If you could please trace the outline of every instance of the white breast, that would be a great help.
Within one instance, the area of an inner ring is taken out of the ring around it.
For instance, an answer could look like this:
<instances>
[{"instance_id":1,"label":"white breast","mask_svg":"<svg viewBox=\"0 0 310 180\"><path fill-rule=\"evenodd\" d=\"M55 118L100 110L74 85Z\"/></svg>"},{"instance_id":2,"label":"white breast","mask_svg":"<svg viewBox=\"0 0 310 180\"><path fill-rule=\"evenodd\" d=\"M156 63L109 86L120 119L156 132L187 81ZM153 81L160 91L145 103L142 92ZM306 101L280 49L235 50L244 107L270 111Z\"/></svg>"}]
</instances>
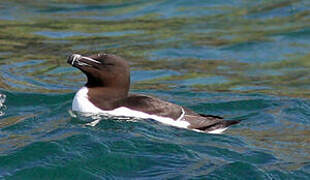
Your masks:
<instances>
[{"instance_id":1,"label":"white breast","mask_svg":"<svg viewBox=\"0 0 310 180\"><path fill-rule=\"evenodd\" d=\"M160 122L166 124L174 126L183 128L187 128L190 124L186 121L182 121L182 119L184 115L185 114L183 108L182 111L182 115L176 120L166 117L162 117L145 113L143 112L133 110L126 107L120 107L110 111L105 111L97 107L92 103L89 101L87 93L88 92L88 88L86 87L82 87L76 94L73 100L72 106L72 110L75 111L87 113L106 114L112 116L121 116L138 118L145 119L152 119Z\"/></svg>"},{"instance_id":2,"label":"white breast","mask_svg":"<svg viewBox=\"0 0 310 180\"><path fill-rule=\"evenodd\" d=\"M89 101L87 93L88 93L88 88L86 87L82 87L75 95L75 96L72 103L72 110L75 111L83 112L88 113L101 113L99 112L103 111L94 105Z\"/></svg>"}]
</instances>

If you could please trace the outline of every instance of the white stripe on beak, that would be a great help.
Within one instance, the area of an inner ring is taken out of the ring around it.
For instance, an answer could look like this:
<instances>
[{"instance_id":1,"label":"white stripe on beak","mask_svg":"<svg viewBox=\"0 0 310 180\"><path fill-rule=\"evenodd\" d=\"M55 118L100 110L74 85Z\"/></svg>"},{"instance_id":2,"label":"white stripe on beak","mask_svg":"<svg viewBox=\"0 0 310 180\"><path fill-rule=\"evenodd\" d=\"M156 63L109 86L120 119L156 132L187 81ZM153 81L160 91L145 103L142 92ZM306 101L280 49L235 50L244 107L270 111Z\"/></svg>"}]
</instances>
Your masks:
<instances>
[{"instance_id":1,"label":"white stripe on beak","mask_svg":"<svg viewBox=\"0 0 310 180\"><path fill-rule=\"evenodd\" d=\"M80 58L83 58L96 63L100 64L102 63L98 61L88 57L83 56Z\"/></svg>"},{"instance_id":2,"label":"white stripe on beak","mask_svg":"<svg viewBox=\"0 0 310 180\"><path fill-rule=\"evenodd\" d=\"M100 64L102 63L98 61L88 57L82 56L78 54L73 54L72 57L73 55L73 59L71 64L73 65L75 61L77 61L80 63L81 63L83 62L79 62L79 60L83 58L96 63ZM84 62L83 64L85 64Z\"/></svg>"},{"instance_id":3,"label":"white stripe on beak","mask_svg":"<svg viewBox=\"0 0 310 180\"><path fill-rule=\"evenodd\" d=\"M73 55L73 61L72 59L71 65L74 65L74 62L79 60L82 56L77 54L73 54L72 57Z\"/></svg>"}]
</instances>

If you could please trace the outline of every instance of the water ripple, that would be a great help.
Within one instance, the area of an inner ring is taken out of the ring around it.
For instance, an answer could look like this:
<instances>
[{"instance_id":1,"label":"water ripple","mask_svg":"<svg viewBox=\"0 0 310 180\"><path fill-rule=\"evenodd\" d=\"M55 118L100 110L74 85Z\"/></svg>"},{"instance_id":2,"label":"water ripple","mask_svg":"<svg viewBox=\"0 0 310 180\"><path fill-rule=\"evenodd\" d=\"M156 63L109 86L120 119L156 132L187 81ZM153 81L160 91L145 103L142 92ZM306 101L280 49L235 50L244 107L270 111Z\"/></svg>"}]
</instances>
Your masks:
<instances>
[{"instance_id":1,"label":"water ripple","mask_svg":"<svg viewBox=\"0 0 310 180\"><path fill-rule=\"evenodd\" d=\"M96 0L83 1L77 0L40 0L24 2L16 0L0 0L0 179L183 179L310 179L310 146L309 135L310 103L309 52L310 48L309 33L309 0L244 1L238 0L189 1L185 0L137 0L133 1L113 0L102 1ZM85 82L86 78L83 74L66 63L67 56L73 53L88 54L98 53L102 51L119 55L127 59L131 67L132 92L150 94L175 103L186 106L200 113L218 115L228 119L242 119L241 123L228 129L224 135L210 135L164 125L151 120L139 121L123 121L110 118L101 119L96 126L86 125L94 120L98 120L98 116L84 117L70 113L71 105L74 94Z\"/></svg>"}]
</instances>

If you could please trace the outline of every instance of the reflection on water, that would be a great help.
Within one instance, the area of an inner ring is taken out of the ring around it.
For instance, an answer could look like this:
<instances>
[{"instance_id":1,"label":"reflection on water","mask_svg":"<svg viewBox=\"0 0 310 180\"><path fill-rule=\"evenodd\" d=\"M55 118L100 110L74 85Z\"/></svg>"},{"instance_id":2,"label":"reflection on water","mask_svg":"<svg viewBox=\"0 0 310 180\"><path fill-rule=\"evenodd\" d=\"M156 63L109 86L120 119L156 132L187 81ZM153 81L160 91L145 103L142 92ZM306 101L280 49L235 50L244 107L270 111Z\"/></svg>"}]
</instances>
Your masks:
<instances>
[{"instance_id":1,"label":"reflection on water","mask_svg":"<svg viewBox=\"0 0 310 180\"><path fill-rule=\"evenodd\" d=\"M24 5L14 1L1 3L7 13L0 14L1 38L1 56L2 69L1 87L22 91L29 88L31 91L44 92L48 91L61 92L72 87L68 84L68 79L77 72L64 69L66 56L73 52L85 53L89 54L102 51L118 54L128 59L133 67L140 70L160 70L175 71L179 74L164 80L156 77L147 84L153 88L155 84L168 82L175 83L181 79L189 81L194 78L198 79L207 76L221 77L218 85L211 87L206 80L199 83L186 83L186 87L198 90L227 90L237 92L241 89L247 89L251 92L260 92L292 96L307 97L310 89L304 84L310 84L307 77L309 53L309 11L306 7L309 1L290 1L255 2L249 3L234 1L233 3L228 1L190 3L186 1L170 2L171 1L112 2L102 3L94 1L90 3L62 2L34 2ZM22 79L13 76L5 69L7 65L14 69ZM182 66L182 61L190 61L196 64ZM28 61L33 59L46 62L37 64ZM248 88L259 85L270 88ZM159 65L149 66L153 61ZM57 84L60 88L51 88ZM16 7L21 11L13 11ZM290 72L286 72L286 68L290 68ZM25 63L21 68L20 62ZM262 73L256 75L257 70ZM164 6L165 10L158 8ZM219 67L225 67L224 71ZM13 19L8 16L17 17Z\"/></svg>"},{"instance_id":2,"label":"reflection on water","mask_svg":"<svg viewBox=\"0 0 310 180\"><path fill-rule=\"evenodd\" d=\"M79 175L85 179L92 177L128 178L151 177L159 179L205 177L211 179L249 177L249 173L258 179L309 179L310 145L309 137L310 53L310 0L243 1L237 0L198 1L140 0L131 1L115 0L99 1L57 0L22 2L18 0L2 0L0 5L0 168L0 177L11 176L22 179L33 175L53 177L61 171L65 172L61 178L73 178ZM128 60L131 67L132 91L152 94L173 102L187 106L199 112L221 115L229 119L244 119L242 123L228 131L228 135L218 136L207 136L160 125L151 121L124 123L109 121L102 121L93 128L85 127L79 118L71 118L68 112L74 92L85 83L85 77L77 70L66 64L66 57L72 53L89 54L97 53L102 51L119 55ZM30 155L28 160L23 160L23 154ZM41 146L46 148L46 152L39 151ZM69 173L78 170L76 174Z\"/></svg>"}]
</instances>

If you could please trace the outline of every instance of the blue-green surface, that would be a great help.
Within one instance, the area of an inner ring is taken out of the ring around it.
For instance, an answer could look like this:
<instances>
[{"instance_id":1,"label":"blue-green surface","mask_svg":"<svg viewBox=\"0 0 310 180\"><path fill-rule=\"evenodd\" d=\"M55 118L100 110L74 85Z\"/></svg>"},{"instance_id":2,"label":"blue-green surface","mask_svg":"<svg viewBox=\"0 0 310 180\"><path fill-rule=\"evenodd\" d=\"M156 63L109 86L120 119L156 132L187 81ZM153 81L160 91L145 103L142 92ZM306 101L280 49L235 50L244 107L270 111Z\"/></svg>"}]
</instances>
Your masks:
<instances>
[{"instance_id":1,"label":"blue-green surface","mask_svg":"<svg viewBox=\"0 0 310 180\"><path fill-rule=\"evenodd\" d=\"M0 179L246 179L310 179L310 0L254 0L250 1L230 0L191 1L187 0L136 0L132 1L114 0L101 1L97 0L37 0L31 1L9 0L1 0L0 5ZM229 119L242 119L241 123L232 127L221 135L210 135L163 125L150 120L135 122L103 118L95 127L85 125L100 117L85 117L70 113L71 105L74 94L86 81L82 73L66 64L66 57L72 53L89 54L103 52L117 54L129 60L132 73L132 92L146 93L190 108L201 113L219 115Z\"/></svg>"}]
</instances>

